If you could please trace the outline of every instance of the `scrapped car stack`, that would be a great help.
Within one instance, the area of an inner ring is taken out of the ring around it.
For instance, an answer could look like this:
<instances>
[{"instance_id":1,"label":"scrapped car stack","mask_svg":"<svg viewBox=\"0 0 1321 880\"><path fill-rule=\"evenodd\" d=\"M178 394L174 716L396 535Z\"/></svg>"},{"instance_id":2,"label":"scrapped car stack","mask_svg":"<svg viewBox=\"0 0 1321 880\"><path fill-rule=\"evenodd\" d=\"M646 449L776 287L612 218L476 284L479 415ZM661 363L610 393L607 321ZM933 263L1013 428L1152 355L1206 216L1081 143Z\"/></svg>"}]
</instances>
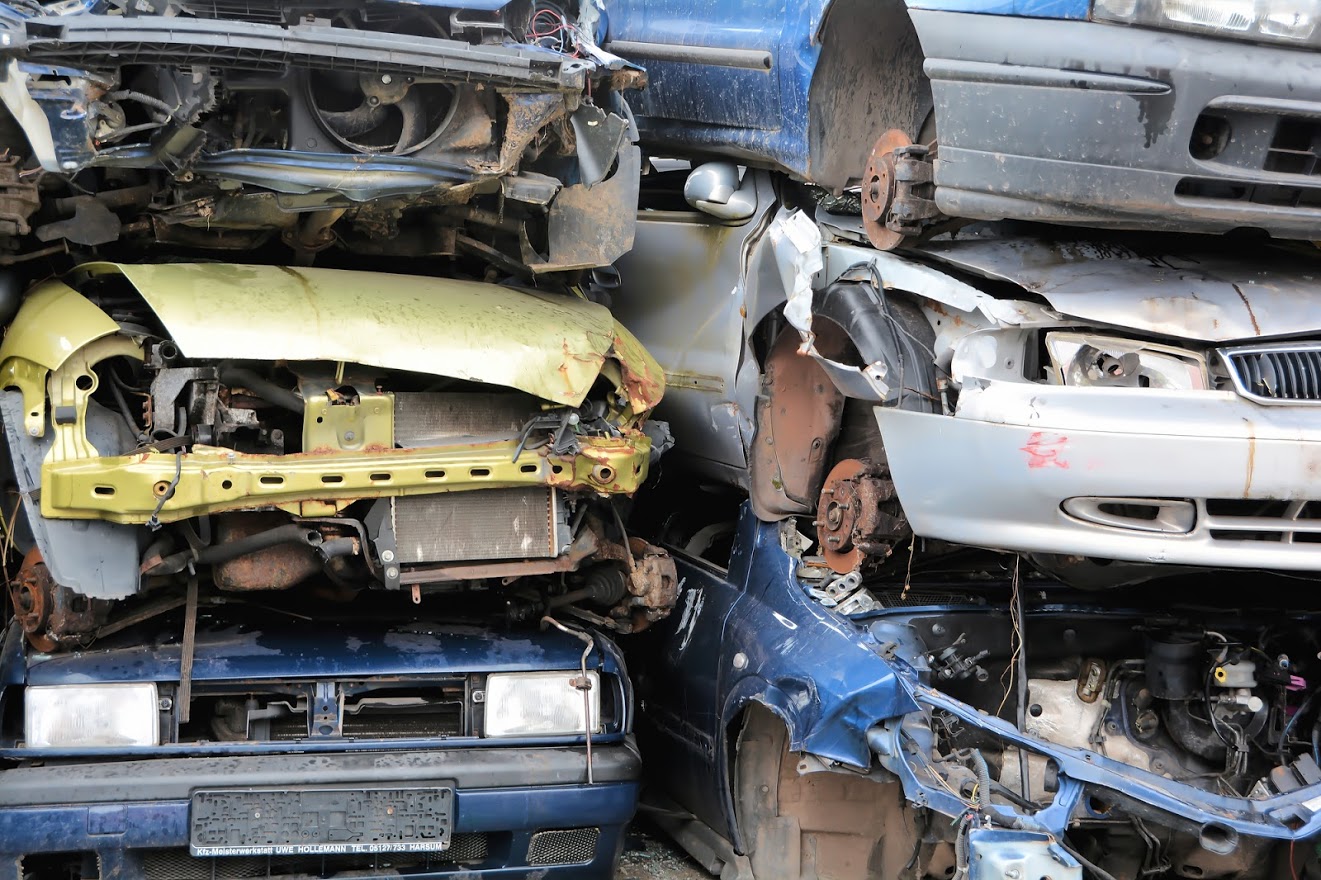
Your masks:
<instances>
[{"instance_id":1,"label":"scrapped car stack","mask_svg":"<svg viewBox=\"0 0 1321 880\"><path fill-rule=\"evenodd\" d=\"M427 0L13 0L0 4L0 415L4 436L0 555L10 612L0 651L0 879L613 876L646 769L650 812L700 864L726 880L1136 880L1153 877L1321 880L1321 558L1321 368L1318 11L1299 1L811 2L775 11L673 0L488 0L457 7Z\"/></svg>"}]
</instances>

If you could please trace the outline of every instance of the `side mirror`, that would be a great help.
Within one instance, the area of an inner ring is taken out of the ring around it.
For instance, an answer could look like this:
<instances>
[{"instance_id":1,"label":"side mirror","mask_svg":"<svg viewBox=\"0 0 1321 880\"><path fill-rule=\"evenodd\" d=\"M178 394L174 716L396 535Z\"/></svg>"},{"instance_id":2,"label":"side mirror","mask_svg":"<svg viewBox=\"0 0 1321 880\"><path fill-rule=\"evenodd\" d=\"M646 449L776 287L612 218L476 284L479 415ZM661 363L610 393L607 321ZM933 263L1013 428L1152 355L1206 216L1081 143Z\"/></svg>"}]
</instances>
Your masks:
<instances>
[{"instance_id":1,"label":"side mirror","mask_svg":"<svg viewBox=\"0 0 1321 880\"><path fill-rule=\"evenodd\" d=\"M753 177L750 173L741 180L738 166L730 162L709 162L694 168L685 181L684 198L694 208L722 220L731 221L742 221L750 219L756 212L757 202Z\"/></svg>"}]
</instances>

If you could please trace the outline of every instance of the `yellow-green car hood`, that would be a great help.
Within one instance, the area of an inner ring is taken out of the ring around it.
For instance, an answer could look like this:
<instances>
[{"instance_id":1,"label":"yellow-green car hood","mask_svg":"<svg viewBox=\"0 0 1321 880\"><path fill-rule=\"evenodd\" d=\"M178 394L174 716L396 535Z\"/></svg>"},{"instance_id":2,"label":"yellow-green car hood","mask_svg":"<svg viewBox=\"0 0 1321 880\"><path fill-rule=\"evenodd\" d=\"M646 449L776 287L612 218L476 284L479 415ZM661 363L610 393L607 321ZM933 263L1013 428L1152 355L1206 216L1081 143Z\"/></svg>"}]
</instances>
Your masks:
<instances>
[{"instance_id":1,"label":"yellow-green car hood","mask_svg":"<svg viewBox=\"0 0 1321 880\"><path fill-rule=\"evenodd\" d=\"M120 274L133 284L159 318L185 357L199 359L338 361L441 376L515 388L551 402L579 406L609 358L619 364L622 386L634 411L641 414L653 408L663 392L660 367L614 320L607 308L572 296L537 293L477 282L343 270L224 264L172 264L140 265L92 263L78 270L93 275Z\"/></svg>"}]
</instances>

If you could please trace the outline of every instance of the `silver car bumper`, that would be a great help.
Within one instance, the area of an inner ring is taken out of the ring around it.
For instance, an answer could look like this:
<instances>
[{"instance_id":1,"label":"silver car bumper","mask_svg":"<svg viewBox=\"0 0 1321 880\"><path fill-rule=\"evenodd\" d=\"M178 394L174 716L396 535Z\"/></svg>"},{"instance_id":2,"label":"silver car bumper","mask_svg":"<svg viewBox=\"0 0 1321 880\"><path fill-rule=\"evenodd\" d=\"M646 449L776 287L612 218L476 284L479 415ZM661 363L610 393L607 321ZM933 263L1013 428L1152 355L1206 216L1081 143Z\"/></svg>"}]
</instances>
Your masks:
<instances>
[{"instance_id":1,"label":"silver car bumper","mask_svg":"<svg viewBox=\"0 0 1321 880\"><path fill-rule=\"evenodd\" d=\"M899 498L918 536L1007 550L1102 557L1134 562L1278 569L1321 569L1321 505L1306 505L1307 500L1321 500L1321 409L1303 406L1258 406L1230 392L1076 388L993 381L962 393L956 417L879 408L875 409ZM1071 515L1080 511L1139 511L1178 508L1178 516Z\"/></svg>"}]
</instances>

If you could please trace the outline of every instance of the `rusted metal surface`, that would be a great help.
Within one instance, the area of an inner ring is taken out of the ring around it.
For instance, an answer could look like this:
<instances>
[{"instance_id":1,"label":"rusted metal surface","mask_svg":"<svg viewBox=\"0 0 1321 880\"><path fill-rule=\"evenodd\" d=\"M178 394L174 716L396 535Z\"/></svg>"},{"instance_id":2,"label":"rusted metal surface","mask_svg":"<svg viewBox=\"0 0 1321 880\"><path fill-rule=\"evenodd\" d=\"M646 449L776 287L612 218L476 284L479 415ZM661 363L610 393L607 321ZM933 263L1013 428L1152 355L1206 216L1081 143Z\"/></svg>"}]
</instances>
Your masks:
<instances>
[{"instance_id":1,"label":"rusted metal surface","mask_svg":"<svg viewBox=\"0 0 1321 880\"><path fill-rule=\"evenodd\" d=\"M942 217L934 202L932 154L926 146L915 145L904 131L893 129L883 133L874 146L865 170L861 191L863 225L872 244L880 250L892 250Z\"/></svg>"},{"instance_id":2,"label":"rusted metal surface","mask_svg":"<svg viewBox=\"0 0 1321 880\"><path fill-rule=\"evenodd\" d=\"M922 870L932 859L915 812L905 801L901 785L854 773L826 770L824 764L792 749L784 722L763 706L753 703L738 739L733 786L735 813L752 874L759 880L795 880L806 875L825 880L945 876Z\"/></svg>"},{"instance_id":3,"label":"rusted metal surface","mask_svg":"<svg viewBox=\"0 0 1321 880\"><path fill-rule=\"evenodd\" d=\"M0 235L27 235L31 230L28 220L40 204L36 183L22 181L19 171L21 156L8 156L0 159Z\"/></svg>"},{"instance_id":4,"label":"rusted metal surface","mask_svg":"<svg viewBox=\"0 0 1321 880\"><path fill-rule=\"evenodd\" d=\"M635 633L644 630L652 623L668 616L678 599L678 579L674 561L665 550L636 537L629 539L628 551L623 560L627 568L626 579L628 594L623 601L608 613L619 623L627 621L632 627L626 631ZM614 551L611 556L618 559L624 545L612 544L607 548Z\"/></svg>"},{"instance_id":5,"label":"rusted metal surface","mask_svg":"<svg viewBox=\"0 0 1321 880\"><path fill-rule=\"evenodd\" d=\"M596 267L610 264L628 252L633 246L640 184L640 149L626 142L619 150L614 174L592 187L581 184L564 187L551 203L548 219L549 252L544 258L537 254L524 232L521 243L522 259L534 273Z\"/></svg>"},{"instance_id":6,"label":"rusted metal surface","mask_svg":"<svg viewBox=\"0 0 1321 880\"><path fill-rule=\"evenodd\" d=\"M893 483L888 479L883 467L866 460L846 459L836 464L825 480L817 510L816 528L823 555L831 569L843 574L858 569L867 556L889 556L894 542L908 532L908 526L897 501Z\"/></svg>"},{"instance_id":7,"label":"rusted metal surface","mask_svg":"<svg viewBox=\"0 0 1321 880\"><path fill-rule=\"evenodd\" d=\"M215 564L212 569L215 585L222 590L244 591L288 589L319 573L323 566L314 549L306 543L283 543ZM237 512L216 516L217 542L221 544L260 533L287 523L289 517L273 512Z\"/></svg>"},{"instance_id":8,"label":"rusted metal surface","mask_svg":"<svg viewBox=\"0 0 1321 880\"><path fill-rule=\"evenodd\" d=\"M55 583L38 549L34 547L25 557L18 573L9 586L14 614L30 644L39 651L53 651L62 646L79 645L90 639L106 618L111 602L89 599Z\"/></svg>"},{"instance_id":9,"label":"rusted metal surface","mask_svg":"<svg viewBox=\"0 0 1321 880\"><path fill-rule=\"evenodd\" d=\"M750 501L758 518L768 521L812 511L827 466L830 441L839 431L845 400L817 362L798 353L799 334L791 331L782 334L773 347L764 370L757 412L757 430L750 453Z\"/></svg>"},{"instance_id":10,"label":"rusted metal surface","mask_svg":"<svg viewBox=\"0 0 1321 880\"><path fill-rule=\"evenodd\" d=\"M564 96L557 94L533 94L513 93L504 96L508 107L506 126L497 167L492 169L483 169L491 173L499 174L506 173L517 164L527 148L542 130L556 120L563 117L568 110Z\"/></svg>"}]
</instances>

